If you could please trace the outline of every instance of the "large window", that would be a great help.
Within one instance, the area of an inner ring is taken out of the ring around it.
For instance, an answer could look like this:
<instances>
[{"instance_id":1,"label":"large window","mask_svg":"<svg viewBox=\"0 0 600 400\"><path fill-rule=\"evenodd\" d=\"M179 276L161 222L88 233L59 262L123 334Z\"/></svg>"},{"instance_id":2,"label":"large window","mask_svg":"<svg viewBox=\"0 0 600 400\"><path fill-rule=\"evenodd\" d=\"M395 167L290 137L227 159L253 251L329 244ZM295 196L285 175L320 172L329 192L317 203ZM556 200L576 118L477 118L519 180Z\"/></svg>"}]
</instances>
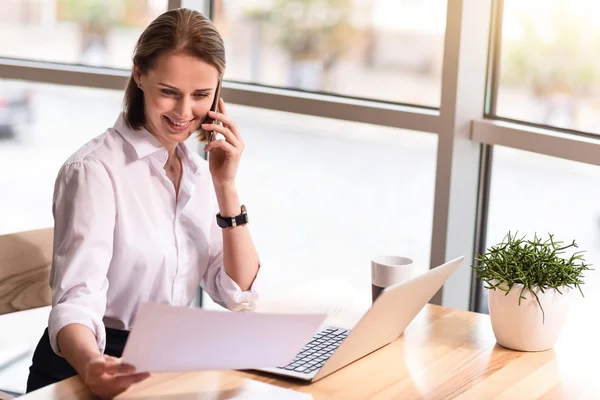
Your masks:
<instances>
[{"instance_id":1,"label":"large window","mask_svg":"<svg viewBox=\"0 0 600 400\"><path fill-rule=\"evenodd\" d=\"M600 38L600 25L598 21L600 3L587 0L504 0L504 15L502 27L502 40L497 112L498 116L540 124L600 134Z\"/></svg>"},{"instance_id":2,"label":"large window","mask_svg":"<svg viewBox=\"0 0 600 400\"><path fill-rule=\"evenodd\" d=\"M490 208L488 222L487 246L498 244L509 231L532 237L534 233L547 237L548 233L554 234L556 239L568 242L575 240L581 250L585 250L586 261L596 266L600 265L600 205L597 200L600 196L600 186L592 183L600 181L600 167L555 158L500 146L495 146L490 197ZM586 282L582 287L584 294L597 292L600 288L600 281L595 271L588 271ZM486 311L486 293L482 293L483 306L481 311Z\"/></svg>"},{"instance_id":3,"label":"large window","mask_svg":"<svg viewBox=\"0 0 600 400\"><path fill-rule=\"evenodd\" d=\"M0 228L0 234L53 226L51 207L54 182L59 169L66 159L87 141L103 132L115 122L123 94L117 91L29 83L16 81L0 80L0 168L3 172L0 176Z\"/></svg>"},{"instance_id":4,"label":"large window","mask_svg":"<svg viewBox=\"0 0 600 400\"><path fill-rule=\"evenodd\" d=\"M36 229L53 226L51 207L55 179L60 168L70 155L94 137L103 133L107 128L112 127L120 112L123 92L114 90L96 89L0 80L0 172L0 234ZM190 140L191 145L197 145L197 141Z\"/></svg>"},{"instance_id":5,"label":"large window","mask_svg":"<svg viewBox=\"0 0 600 400\"><path fill-rule=\"evenodd\" d=\"M226 79L276 86L435 107L439 107L446 10L446 0L417 1L413 0L259 0L246 1L224 0L213 3L215 22L226 43L228 60Z\"/></svg>"},{"instance_id":6,"label":"large window","mask_svg":"<svg viewBox=\"0 0 600 400\"><path fill-rule=\"evenodd\" d=\"M379 254L407 255L415 260L417 274L426 271L429 266L437 139L435 135L258 109L231 105L228 110L239 126L246 145L239 172L238 184L242 201L248 206L252 221L250 226L264 270L261 294L267 299L275 297L341 305L363 309L370 304L370 259Z\"/></svg>"},{"instance_id":7,"label":"large window","mask_svg":"<svg viewBox=\"0 0 600 400\"><path fill-rule=\"evenodd\" d=\"M370 302L370 259L377 254L398 254L414 258L418 274L427 271L429 264L437 140L435 135L258 109L229 104L229 111L241 129L247 147L239 173L238 183L242 198L252 216L251 228L265 269L263 292L267 298L293 292L298 295L311 293L312 298L362 307ZM0 84L13 105L7 114L21 116L0 123L0 168L5 172L0 177L0 187L5 195L0 200L0 234L52 226L51 203L54 181L60 167L68 157L86 142L112 126L120 111L122 95L119 91L71 87L3 80Z\"/></svg>"},{"instance_id":8,"label":"large window","mask_svg":"<svg viewBox=\"0 0 600 400\"><path fill-rule=\"evenodd\" d=\"M0 56L45 61L122 68L130 68L134 46L140 33L154 18L167 9L167 0L2 0L0 19Z\"/></svg>"},{"instance_id":9,"label":"large window","mask_svg":"<svg viewBox=\"0 0 600 400\"><path fill-rule=\"evenodd\" d=\"M44 82L120 88L123 77L108 68L129 68L133 46L143 28L169 6L194 8L210 14L225 40L228 62L224 95L240 125L249 144L240 173L240 188L253 216L252 226L272 288L311 285L323 296L333 293L328 286L341 287L340 276L368 296L368 260L377 253L401 253L414 257L421 268L428 267L431 250L436 262L454 253L473 255L469 246L477 241L474 224L460 225L477 212L474 205L462 207L460 215L452 205L477 198L478 181L475 161L470 169L459 165L462 160L479 160L478 146L447 139L447 135L468 138L467 125L478 128L470 133L473 140L496 146L487 243L498 241L506 231L540 229L574 236L584 248L590 235L573 230L591 222L573 223L571 206L555 211L563 192L541 198L531 191L540 183L523 184L523 193L512 186L509 201L524 198L509 214L502 206L503 184L515 184L535 171L550 182L540 188L549 190L551 178L592 191L594 179L572 181L567 175L551 175L552 165L579 165L541 156L547 168L512 170L503 154L520 154L501 145L590 162L597 140L525 126L530 123L600 134L599 29L593 18L599 10L595 3L582 0L493 1L502 9L502 18L490 18L487 2L474 2L470 8L448 0L123 0L0 0L0 56L105 67L93 71L0 60L0 129L0 166L11 172L0 176L3 191L0 229L3 233L51 225L50 200L55 175L63 160L79 146L112 124L120 108L122 91L49 85ZM492 54L491 117L516 121L515 125L482 118L487 53ZM501 19L499 34L491 43L500 43L498 49L488 49L488 23ZM296 216L298 223L278 228L277 216ZM439 112L399 106L388 102L440 108ZM469 291L450 282L448 294L454 285L465 299ZM263 86L298 89L305 93L274 90ZM501 174L510 171L517 177L504 182ZM378 126L340 121L333 118L374 123ZM517 217L527 203L532 211ZM25 84L8 78L40 81ZM344 97L366 98L375 101L364 102ZM330 223L331 214L345 216ZM445 99L441 105L442 75ZM596 167L586 165L582 169L592 172ZM317 96L320 91L335 96ZM315 282L323 282L320 293Z\"/></svg>"}]
</instances>

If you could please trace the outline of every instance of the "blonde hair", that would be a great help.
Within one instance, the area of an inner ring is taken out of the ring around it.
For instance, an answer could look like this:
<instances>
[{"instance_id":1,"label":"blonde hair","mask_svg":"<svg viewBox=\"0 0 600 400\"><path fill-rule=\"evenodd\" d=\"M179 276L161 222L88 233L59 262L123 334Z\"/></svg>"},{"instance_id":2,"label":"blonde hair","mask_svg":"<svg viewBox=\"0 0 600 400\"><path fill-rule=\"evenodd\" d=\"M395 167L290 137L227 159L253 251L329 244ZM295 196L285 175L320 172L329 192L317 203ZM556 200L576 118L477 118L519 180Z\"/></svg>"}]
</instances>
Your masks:
<instances>
[{"instance_id":1,"label":"blonde hair","mask_svg":"<svg viewBox=\"0 0 600 400\"><path fill-rule=\"evenodd\" d=\"M174 54L181 53L196 57L213 66L218 70L220 77L224 73L226 64L224 43L213 22L200 12L184 8L179 9L170 10L157 17L144 31L139 38L135 47L133 59L134 65L138 67L142 73L146 73L153 68L158 58L165 54ZM146 122L143 93L135 81L132 73L127 84L123 101L124 117L128 126L134 129L139 129L145 126ZM205 141L205 132L201 130L199 139Z\"/></svg>"}]
</instances>

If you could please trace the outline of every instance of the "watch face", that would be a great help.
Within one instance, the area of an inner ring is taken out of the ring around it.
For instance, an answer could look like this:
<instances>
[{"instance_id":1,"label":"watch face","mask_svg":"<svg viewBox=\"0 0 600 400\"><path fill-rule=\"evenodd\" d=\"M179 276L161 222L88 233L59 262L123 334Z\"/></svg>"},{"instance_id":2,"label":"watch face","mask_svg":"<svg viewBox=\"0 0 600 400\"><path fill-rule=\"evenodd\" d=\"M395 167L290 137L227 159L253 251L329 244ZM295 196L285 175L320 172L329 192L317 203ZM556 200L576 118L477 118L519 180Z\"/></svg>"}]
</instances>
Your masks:
<instances>
[{"instance_id":1,"label":"watch face","mask_svg":"<svg viewBox=\"0 0 600 400\"><path fill-rule=\"evenodd\" d=\"M227 228L229 226L225 220L221 218L217 218L217 223L219 227L223 228Z\"/></svg>"}]
</instances>

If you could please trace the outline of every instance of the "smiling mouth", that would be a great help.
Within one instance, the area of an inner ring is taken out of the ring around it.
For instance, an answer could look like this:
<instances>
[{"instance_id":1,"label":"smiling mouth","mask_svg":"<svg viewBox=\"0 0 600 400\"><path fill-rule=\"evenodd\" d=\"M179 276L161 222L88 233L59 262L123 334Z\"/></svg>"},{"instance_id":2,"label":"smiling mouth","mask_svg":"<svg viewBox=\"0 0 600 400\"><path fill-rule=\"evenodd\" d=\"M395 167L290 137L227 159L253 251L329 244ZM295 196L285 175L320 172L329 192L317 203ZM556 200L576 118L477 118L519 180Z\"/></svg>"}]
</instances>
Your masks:
<instances>
[{"instance_id":1,"label":"smiling mouth","mask_svg":"<svg viewBox=\"0 0 600 400\"><path fill-rule=\"evenodd\" d=\"M191 124L193 120L175 120L170 118L166 116L164 116L164 117L168 123L168 124L173 130L178 131L182 131L188 128Z\"/></svg>"}]
</instances>

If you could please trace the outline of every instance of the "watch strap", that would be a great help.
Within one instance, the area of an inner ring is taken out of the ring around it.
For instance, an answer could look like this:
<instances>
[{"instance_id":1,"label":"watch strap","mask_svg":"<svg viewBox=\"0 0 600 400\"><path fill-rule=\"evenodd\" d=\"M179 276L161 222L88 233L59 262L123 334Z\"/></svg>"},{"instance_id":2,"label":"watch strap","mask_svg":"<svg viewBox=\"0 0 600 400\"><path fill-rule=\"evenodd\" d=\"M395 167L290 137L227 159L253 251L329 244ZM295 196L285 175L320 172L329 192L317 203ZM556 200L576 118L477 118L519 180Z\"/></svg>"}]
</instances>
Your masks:
<instances>
[{"instance_id":1,"label":"watch strap","mask_svg":"<svg viewBox=\"0 0 600 400\"><path fill-rule=\"evenodd\" d=\"M249 222L246 207L242 205L240 214L236 216L225 216L227 217L221 216L219 212L216 217L218 225L222 228L234 227L247 224Z\"/></svg>"}]
</instances>

